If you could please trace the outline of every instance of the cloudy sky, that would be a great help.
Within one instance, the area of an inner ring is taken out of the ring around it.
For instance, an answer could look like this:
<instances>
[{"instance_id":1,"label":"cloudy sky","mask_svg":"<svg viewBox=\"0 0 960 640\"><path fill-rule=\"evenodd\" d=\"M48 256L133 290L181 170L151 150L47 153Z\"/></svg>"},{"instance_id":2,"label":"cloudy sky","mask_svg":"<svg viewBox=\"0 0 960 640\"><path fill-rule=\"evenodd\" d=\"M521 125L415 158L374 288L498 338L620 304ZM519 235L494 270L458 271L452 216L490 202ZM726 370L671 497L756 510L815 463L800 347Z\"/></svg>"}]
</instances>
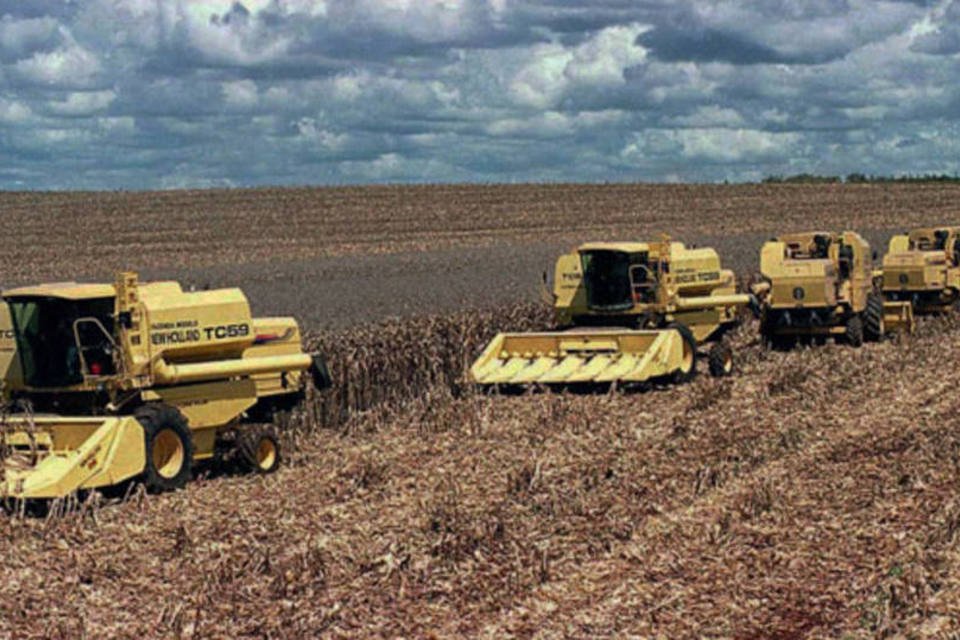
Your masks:
<instances>
[{"instance_id":1,"label":"cloudy sky","mask_svg":"<svg viewBox=\"0 0 960 640\"><path fill-rule=\"evenodd\" d=\"M243 2L156 0L0 0L0 188L163 188L230 185L498 181L679 181L755 180L772 173L882 173L960 172L960 0L929 2L921 0L249 0Z\"/></svg>"}]
</instances>

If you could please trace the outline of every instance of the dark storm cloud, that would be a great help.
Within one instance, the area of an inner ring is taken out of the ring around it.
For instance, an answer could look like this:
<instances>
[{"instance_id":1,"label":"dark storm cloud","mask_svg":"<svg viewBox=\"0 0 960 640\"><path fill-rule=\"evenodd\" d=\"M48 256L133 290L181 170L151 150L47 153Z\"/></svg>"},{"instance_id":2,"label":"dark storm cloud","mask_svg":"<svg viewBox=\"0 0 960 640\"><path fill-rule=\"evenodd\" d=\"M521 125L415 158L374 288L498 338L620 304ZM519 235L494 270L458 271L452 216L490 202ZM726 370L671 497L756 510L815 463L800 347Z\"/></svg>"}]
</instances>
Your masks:
<instances>
[{"instance_id":1,"label":"dark storm cloud","mask_svg":"<svg viewBox=\"0 0 960 640\"><path fill-rule=\"evenodd\" d=\"M823 64L842 57L861 47L903 30L903 21L918 13L915 6L895 2L857 3L846 0L746 0L742 2L676 3L665 11L655 27L641 38L641 43L651 48L655 55L667 61L719 61L740 64L779 63L790 64Z\"/></svg>"},{"instance_id":2,"label":"dark storm cloud","mask_svg":"<svg viewBox=\"0 0 960 640\"><path fill-rule=\"evenodd\" d=\"M501 180L737 180L791 172L884 172L958 171L960 105L960 4L953 2L850 0L457 0L113 0L0 2L0 188L133 188L276 183Z\"/></svg>"},{"instance_id":3,"label":"dark storm cloud","mask_svg":"<svg viewBox=\"0 0 960 640\"><path fill-rule=\"evenodd\" d=\"M737 64L750 64L784 62L791 62L790 58L769 47L748 40L740 35L702 27L698 28L665 26L655 29L640 38L639 42L648 47L660 58L667 61L722 61Z\"/></svg>"}]
</instances>

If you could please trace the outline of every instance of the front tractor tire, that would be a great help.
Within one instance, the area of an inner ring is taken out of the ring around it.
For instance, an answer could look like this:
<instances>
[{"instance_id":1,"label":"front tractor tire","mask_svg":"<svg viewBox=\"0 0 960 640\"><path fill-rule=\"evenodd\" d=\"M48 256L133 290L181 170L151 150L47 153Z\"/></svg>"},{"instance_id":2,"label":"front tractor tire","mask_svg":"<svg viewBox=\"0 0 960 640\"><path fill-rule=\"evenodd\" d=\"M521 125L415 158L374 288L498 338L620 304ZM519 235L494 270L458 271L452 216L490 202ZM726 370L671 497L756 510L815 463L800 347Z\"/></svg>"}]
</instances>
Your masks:
<instances>
[{"instance_id":1,"label":"front tractor tire","mask_svg":"<svg viewBox=\"0 0 960 640\"><path fill-rule=\"evenodd\" d=\"M863 320L859 314L853 314L846 319L844 330L844 336L846 343L853 347L858 348L862 346L864 341L864 325Z\"/></svg>"},{"instance_id":2,"label":"front tractor tire","mask_svg":"<svg viewBox=\"0 0 960 640\"><path fill-rule=\"evenodd\" d=\"M186 419L179 410L174 407L160 403L146 405L137 410L134 416L144 429L145 457L145 466L142 476L142 481L148 492L158 493L182 489L192 477L192 466L194 450L192 435Z\"/></svg>"},{"instance_id":3,"label":"front tractor tire","mask_svg":"<svg viewBox=\"0 0 960 640\"><path fill-rule=\"evenodd\" d=\"M731 375L734 369L732 348L727 344L723 342L717 342L711 348L708 354L708 366L711 376L716 377L725 377Z\"/></svg>"},{"instance_id":4,"label":"front tractor tire","mask_svg":"<svg viewBox=\"0 0 960 640\"><path fill-rule=\"evenodd\" d=\"M683 356L680 368L673 373L673 382L678 383L683 383L691 381L696 375L697 342L692 332L686 325L679 323L672 323L666 328L675 330L680 334L683 345Z\"/></svg>"},{"instance_id":5,"label":"front tractor tire","mask_svg":"<svg viewBox=\"0 0 960 640\"><path fill-rule=\"evenodd\" d=\"M863 316L864 334L865 338L871 341L881 341L885 333L884 320L884 306L883 299L879 296L875 294L869 294L865 311Z\"/></svg>"},{"instance_id":6,"label":"front tractor tire","mask_svg":"<svg viewBox=\"0 0 960 640\"><path fill-rule=\"evenodd\" d=\"M247 428L239 431L236 442L237 458L242 468L246 471L261 474L267 474L275 472L282 462L281 449L278 438L273 430L268 428Z\"/></svg>"}]
</instances>

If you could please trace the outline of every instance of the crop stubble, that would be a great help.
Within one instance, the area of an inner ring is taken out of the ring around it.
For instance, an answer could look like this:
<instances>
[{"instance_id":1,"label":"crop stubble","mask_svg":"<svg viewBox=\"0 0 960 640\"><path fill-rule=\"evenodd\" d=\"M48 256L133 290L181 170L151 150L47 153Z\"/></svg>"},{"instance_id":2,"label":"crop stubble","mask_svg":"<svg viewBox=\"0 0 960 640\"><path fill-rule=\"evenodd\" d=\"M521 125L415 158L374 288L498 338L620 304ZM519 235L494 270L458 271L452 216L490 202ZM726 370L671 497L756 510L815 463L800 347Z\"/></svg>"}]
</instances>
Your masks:
<instances>
[{"instance_id":1,"label":"crop stubble","mask_svg":"<svg viewBox=\"0 0 960 640\"><path fill-rule=\"evenodd\" d=\"M926 321L917 337L853 350L835 346L786 354L763 352L750 322L734 338L741 355L738 376L718 381L702 376L692 384L642 394L478 396L463 382L464 366L496 329L543 327L549 314L534 304L403 320L310 334L311 343L329 353L338 385L292 419L286 438L297 447L290 465L271 477L214 476L173 495L151 496L51 519L8 519L0 522L0 637L139 636L253 637L306 635L595 636L627 631L643 636L822 637L944 633L957 628L960 442L955 423L959 403L952 395L960 376L950 364L960 358L960 328L951 320ZM949 209L942 201L916 219Z\"/></svg>"}]
</instances>

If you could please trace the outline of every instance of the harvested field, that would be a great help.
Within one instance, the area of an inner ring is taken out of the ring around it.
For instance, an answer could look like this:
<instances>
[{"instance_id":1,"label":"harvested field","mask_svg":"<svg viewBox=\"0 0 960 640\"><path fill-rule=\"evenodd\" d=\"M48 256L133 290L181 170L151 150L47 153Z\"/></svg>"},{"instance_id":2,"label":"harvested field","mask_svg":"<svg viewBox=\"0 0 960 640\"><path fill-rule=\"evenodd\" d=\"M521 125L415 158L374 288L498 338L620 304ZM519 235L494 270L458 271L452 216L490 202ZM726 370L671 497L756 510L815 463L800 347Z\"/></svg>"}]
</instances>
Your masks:
<instances>
[{"instance_id":1,"label":"harvested field","mask_svg":"<svg viewBox=\"0 0 960 640\"><path fill-rule=\"evenodd\" d=\"M311 400L305 413L294 416L284 435L292 454L287 465L270 477L208 474L182 492L151 497L137 493L115 504L95 499L63 515L0 519L0 637L947 637L960 632L960 401L951 392L960 384L960 319L923 320L916 336L852 349L840 345L791 352L764 351L756 341L757 327L751 320L734 335L739 367L737 376L716 381L702 374L691 385L664 387L641 394L480 396L464 383L463 371L480 347L497 330L544 327L550 316L537 304L513 304L509 295L464 300L434 295L402 315L415 317L311 331L309 341L329 355L337 387ZM611 187L610 201L647 190L654 211L664 193L698 194L687 199L707 207L705 191L743 202L745 213L721 232L704 219L708 208L651 219L629 232L648 233L655 224L685 226L746 257L726 259L746 276L761 240L777 222L767 199L791 201L782 227L842 226L841 222L881 235L919 221L952 221L955 191L941 186L798 187L796 201L784 196L792 187ZM437 236L420 262L406 243L331 250L331 255L289 264L336 267L337 251L400 251L410 275L445 251L461 251ZM514 254L522 249L483 229L464 228L463 252ZM541 229L529 247L580 240L562 229ZM282 293L264 279L264 311L282 304ZM218 266L217 274L255 272L257 262ZM352 288L382 286L358 269ZM434 272L431 282L461 282L456 272ZM533 193L562 194L573 187L528 188ZM202 273L199 263L185 262L184 273ZM443 200L424 187L423 202ZM177 270L178 266L151 261L152 268ZM294 299L304 309L318 303Z\"/></svg>"},{"instance_id":2,"label":"harvested field","mask_svg":"<svg viewBox=\"0 0 960 640\"><path fill-rule=\"evenodd\" d=\"M135 497L126 503L50 520L8 519L0 524L6 559L0 584L0 632L16 637L137 636L292 637L307 634L408 636L604 636L628 630L640 635L768 637L866 637L957 627L956 502L960 440L952 420L959 407L950 393L960 374L919 363L960 356L960 326L933 320L915 338L856 350L834 346L785 354L761 351L746 326L736 340L742 352L740 376L718 382L703 376L692 384L633 395L482 397L445 382L450 352L428 354L416 367L436 376L429 392L408 402L381 404L320 432L304 421L294 426L298 450L292 464L270 477L216 477L200 481L176 495ZM443 323L431 321L411 329L396 346L409 347ZM397 349L398 364L413 350Z\"/></svg>"},{"instance_id":3,"label":"harvested field","mask_svg":"<svg viewBox=\"0 0 960 640\"><path fill-rule=\"evenodd\" d=\"M137 268L152 277L179 277L199 285L244 284L259 310L295 314L313 328L341 327L394 315L411 316L525 301L534 296L540 275L559 251L581 241L649 237L667 231L680 240L717 246L727 263L741 273L755 270L760 242L779 231L845 227L861 230L870 242L885 243L889 234L906 226L937 223L960 216L960 187L953 185L509 185L425 187L420 186L186 191L143 193L0 193L0 206L7 224L0 261L4 286L69 277L110 279L117 268Z\"/></svg>"}]
</instances>

